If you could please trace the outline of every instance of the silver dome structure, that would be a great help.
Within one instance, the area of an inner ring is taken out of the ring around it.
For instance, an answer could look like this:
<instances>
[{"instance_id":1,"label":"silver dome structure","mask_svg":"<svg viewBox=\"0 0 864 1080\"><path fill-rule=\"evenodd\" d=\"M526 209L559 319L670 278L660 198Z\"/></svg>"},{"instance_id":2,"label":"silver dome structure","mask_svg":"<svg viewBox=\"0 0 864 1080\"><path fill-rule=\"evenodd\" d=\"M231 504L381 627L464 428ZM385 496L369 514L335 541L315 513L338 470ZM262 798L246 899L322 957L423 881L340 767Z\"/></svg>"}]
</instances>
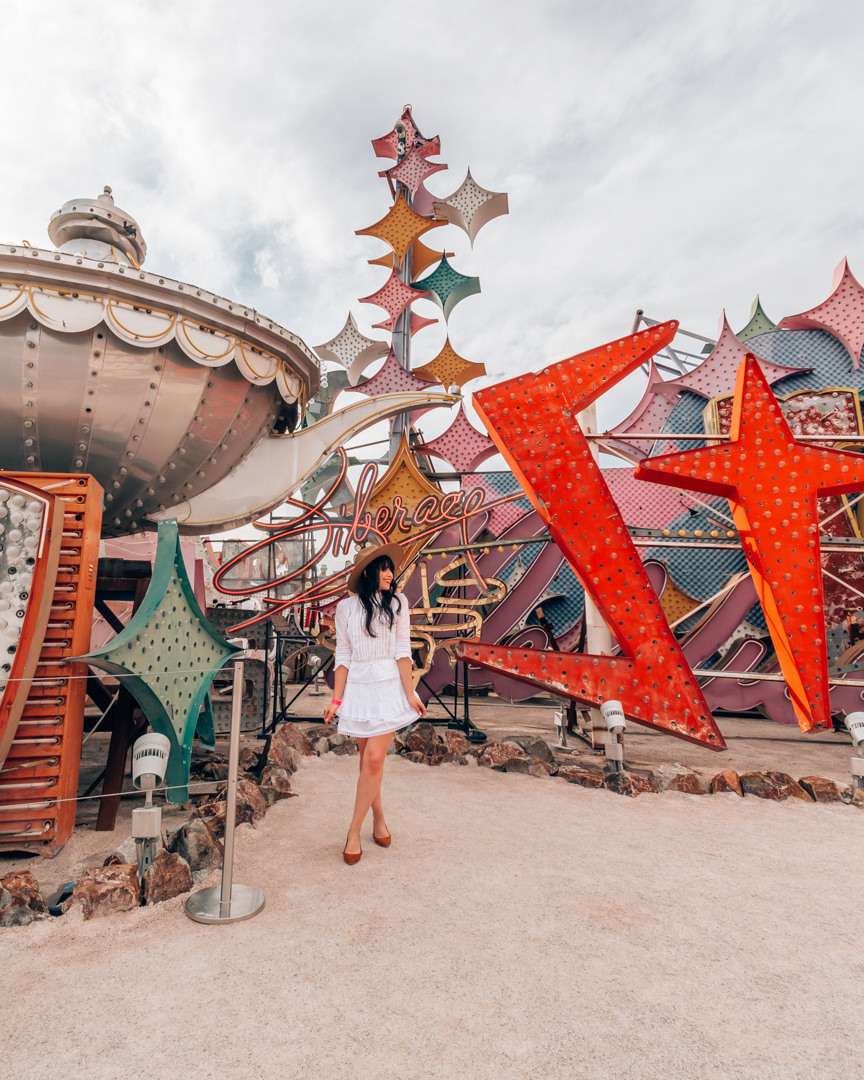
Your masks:
<instances>
[{"instance_id":1,"label":"silver dome structure","mask_svg":"<svg viewBox=\"0 0 864 1080\"><path fill-rule=\"evenodd\" d=\"M52 216L48 234L58 250L39 250L28 245L0 245L0 469L12 472L91 473L105 489L104 535L120 535L153 525L145 520L208 490L243 462L263 437L292 431L320 383L320 361L298 336L252 309L203 289L143 270L146 246L136 220L115 206L110 188L97 198L71 200Z\"/></svg>"}]
</instances>

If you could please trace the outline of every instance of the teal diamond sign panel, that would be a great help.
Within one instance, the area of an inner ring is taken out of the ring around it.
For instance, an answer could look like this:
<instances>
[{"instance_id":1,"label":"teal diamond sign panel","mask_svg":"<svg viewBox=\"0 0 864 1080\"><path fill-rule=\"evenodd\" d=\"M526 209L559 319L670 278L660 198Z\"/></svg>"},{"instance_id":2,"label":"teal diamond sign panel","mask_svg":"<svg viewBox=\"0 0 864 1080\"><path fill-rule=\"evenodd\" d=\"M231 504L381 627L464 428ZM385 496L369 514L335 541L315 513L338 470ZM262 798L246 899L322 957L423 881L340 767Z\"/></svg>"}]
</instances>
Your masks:
<instances>
[{"instance_id":1,"label":"teal diamond sign panel","mask_svg":"<svg viewBox=\"0 0 864 1080\"><path fill-rule=\"evenodd\" d=\"M214 676L237 649L215 631L199 607L185 569L176 521L170 520L159 524L157 552L151 583L141 605L125 629L101 649L76 659L119 677L138 702L153 730L167 736L172 743L166 775L167 799L173 803L187 802L192 743L201 710Z\"/></svg>"}]
</instances>

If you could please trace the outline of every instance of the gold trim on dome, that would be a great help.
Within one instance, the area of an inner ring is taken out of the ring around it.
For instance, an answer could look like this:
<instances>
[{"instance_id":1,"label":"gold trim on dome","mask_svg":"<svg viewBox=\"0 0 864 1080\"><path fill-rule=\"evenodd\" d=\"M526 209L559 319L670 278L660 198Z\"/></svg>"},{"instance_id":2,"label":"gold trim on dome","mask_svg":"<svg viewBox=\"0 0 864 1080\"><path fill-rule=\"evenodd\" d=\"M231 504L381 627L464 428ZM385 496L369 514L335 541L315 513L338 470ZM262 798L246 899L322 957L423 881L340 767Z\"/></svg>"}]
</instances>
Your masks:
<instances>
[{"instance_id":1,"label":"gold trim on dome","mask_svg":"<svg viewBox=\"0 0 864 1080\"><path fill-rule=\"evenodd\" d=\"M123 331L131 336L141 339L150 340L160 338L171 331L176 329L177 313L173 313L160 308L150 307L144 308L146 314L160 314L170 317L170 325L156 334L149 334L139 333L125 326L116 316L115 305L119 304L128 309L133 310L137 307L143 307L143 305L135 305L125 301L119 301L112 297L107 297L107 306L112 318Z\"/></svg>"}]
</instances>

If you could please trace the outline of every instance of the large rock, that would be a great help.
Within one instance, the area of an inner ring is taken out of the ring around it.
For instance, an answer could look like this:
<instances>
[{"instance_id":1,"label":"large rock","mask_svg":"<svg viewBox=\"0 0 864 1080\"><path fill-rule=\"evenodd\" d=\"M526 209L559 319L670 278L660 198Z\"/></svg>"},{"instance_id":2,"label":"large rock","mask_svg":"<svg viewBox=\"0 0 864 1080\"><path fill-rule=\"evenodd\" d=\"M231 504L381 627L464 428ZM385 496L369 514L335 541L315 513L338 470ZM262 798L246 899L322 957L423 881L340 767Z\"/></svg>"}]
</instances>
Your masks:
<instances>
[{"instance_id":1,"label":"large rock","mask_svg":"<svg viewBox=\"0 0 864 1080\"><path fill-rule=\"evenodd\" d=\"M552 751L545 739L539 738L522 738L512 741L522 748L525 753L550 764L554 762L554 756Z\"/></svg>"},{"instance_id":2,"label":"large rock","mask_svg":"<svg viewBox=\"0 0 864 1080\"><path fill-rule=\"evenodd\" d=\"M778 801L793 798L808 802L812 801L810 796L789 774L775 771L753 772L741 774L740 778L742 790L745 795L750 795L769 800Z\"/></svg>"},{"instance_id":3,"label":"large rock","mask_svg":"<svg viewBox=\"0 0 864 1080\"><path fill-rule=\"evenodd\" d=\"M192 817L169 837L168 844L169 850L177 854L187 862L192 872L214 869L222 866L223 848L219 840L215 839L204 821L198 817Z\"/></svg>"},{"instance_id":4,"label":"large rock","mask_svg":"<svg viewBox=\"0 0 864 1080\"><path fill-rule=\"evenodd\" d=\"M257 785L247 780L237 779L236 824L248 823L253 825L263 818L267 808L267 803ZM224 837L225 827L227 784L222 784L215 798L199 805L195 812L204 822L214 838L220 840Z\"/></svg>"},{"instance_id":5,"label":"large rock","mask_svg":"<svg viewBox=\"0 0 864 1080\"><path fill-rule=\"evenodd\" d=\"M47 907L41 894L37 879L28 871L15 871L0 877L0 926L22 926L48 916Z\"/></svg>"},{"instance_id":6,"label":"large rock","mask_svg":"<svg viewBox=\"0 0 864 1080\"><path fill-rule=\"evenodd\" d=\"M710 783L707 777L681 764L677 763L664 763L652 770L652 779L660 791L676 791L690 794L703 795L709 793Z\"/></svg>"},{"instance_id":7,"label":"large rock","mask_svg":"<svg viewBox=\"0 0 864 1080\"><path fill-rule=\"evenodd\" d=\"M648 793L658 793L657 785L651 780L634 773L624 772L610 772L604 775L604 785L607 789L616 793L630 797L636 797L641 794Z\"/></svg>"},{"instance_id":8,"label":"large rock","mask_svg":"<svg viewBox=\"0 0 864 1080\"><path fill-rule=\"evenodd\" d=\"M548 777L557 773L558 767L534 756L525 756L517 758L512 758L505 763L504 770L509 773L513 772L542 777Z\"/></svg>"},{"instance_id":9,"label":"large rock","mask_svg":"<svg viewBox=\"0 0 864 1080\"><path fill-rule=\"evenodd\" d=\"M440 737L444 746L457 757L468 753L472 750L472 745L463 732L453 729L444 729L441 733Z\"/></svg>"},{"instance_id":10,"label":"large rock","mask_svg":"<svg viewBox=\"0 0 864 1080\"><path fill-rule=\"evenodd\" d=\"M163 849L158 852L153 861L144 873L142 883L144 900L145 904L159 903L190 891L193 886L192 872L189 863L175 852L169 853Z\"/></svg>"},{"instance_id":11,"label":"large rock","mask_svg":"<svg viewBox=\"0 0 864 1080\"><path fill-rule=\"evenodd\" d=\"M853 790L850 802L850 805L864 809L864 788L858 787Z\"/></svg>"},{"instance_id":12,"label":"large rock","mask_svg":"<svg viewBox=\"0 0 864 1080\"><path fill-rule=\"evenodd\" d=\"M740 778L736 771L729 769L716 774L710 781L710 790L711 794L733 792L739 796L743 796Z\"/></svg>"},{"instance_id":13,"label":"large rock","mask_svg":"<svg viewBox=\"0 0 864 1080\"><path fill-rule=\"evenodd\" d=\"M311 743L304 733L292 723L286 722L274 732L271 737L266 760L268 764L275 764L292 772L296 770L298 759L297 755L304 756L312 756L314 752ZM289 751L297 751L296 755Z\"/></svg>"},{"instance_id":14,"label":"large rock","mask_svg":"<svg viewBox=\"0 0 864 1080\"><path fill-rule=\"evenodd\" d=\"M131 910L140 906L141 900L141 888L137 873L137 865L125 865L119 864L105 867L91 868L83 871L80 878L73 884L73 895L61 906L65 913L72 905L80 905L85 919L111 914L115 912Z\"/></svg>"},{"instance_id":15,"label":"large rock","mask_svg":"<svg viewBox=\"0 0 864 1080\"><path fill-rule=\"evenodd\" d=\"M329 738L332 734L336 733L337 728L335 723L330 725L322 724L311 725L305 729L304 733L308 741L314 744L315 740L322 738Z\"/></svg>"},{"instance_id":16,"label":"large rock","mask_svg":"<svg viewBox=\"0 0 864 1080\"><path fill-rule=\"evenodd\" d=\"M421 721L413 725L407 735L405 743L409 751L418 752L429 755L433 747L445 745L440 739L434 726L430 722Z\"/></svg>"},{"instance_id":17,"label":"large rock","mask_svg":"<svg viewBox=\"0 0 864 1080\"><path fill-rule=\"evenodd\" d=\"M799 784L815 802L825 803L842 802L841 793L835 781L819 776L807 776L799 779Z\"/></svg>"},{"instance_id":18,"label":"large rock","mask_svg":"<svg viewBox=\"0 0 864 1080\"><path fill-rule=\"evenodd\" d=\"M272 806L275 802L296 796L291 789L288 771L273 765L267 765L261 775L260 780L260 791L268 806Z\"/></svg>"},{"instance_id":19,"label":"large rock","mask_svg":"<svg viewBox=\"0 0 864 1080\"><path fill-rule=\"evenodd\" d=\"M557 776L566 780L567 782L590 788L600 788L604 786L604 777L602 773L596 771L583 769L575 766L561 766L558 770Z\"/></svg>"},{"instance_id":20,"label":"large rock","mask_svg":"<svg viewBox=\"0 0 864 1080\"><path fill-rule=\"evenodd\" d=\"M238 765L239 770L253 774L257 772L261 763L261 751L250 746L242 746L239 751Z\"/></svg>"},{"instance_id":21,"label":"large rock","mask_svg":"<svg viewBox=\"0 0 864 1080\"><path fill-rule=\"evenodd\" d=\"M503 771L510 760L527 756L521 748L511 743L493 741L485 744L478 758L478 763L482 766Z\"/></svg>"},{"instance_id":22,"label":"large rock","mask_svg":"<svg viewBox=\"0 0 864 1080\"><path fill-rule=\"evenodd\" d=\"M228 771L228 763L227 758L220 754L212 753L204 758L193 760L190 767L190 776L198 779L219 781L227 779Z\"/></svg>"},{"instance_id":23,"label":"large rock","mask_svg":"<svg viewBox=\"0 0 864 1080\"><path fill-rule=\"evenodd\" d=\"M356 739L352 738L346 738L343 736L344 740L342 743L332 746L332 754L342 756L351 756L359 754L359 745Z\"/></svg>"}]
</instances>

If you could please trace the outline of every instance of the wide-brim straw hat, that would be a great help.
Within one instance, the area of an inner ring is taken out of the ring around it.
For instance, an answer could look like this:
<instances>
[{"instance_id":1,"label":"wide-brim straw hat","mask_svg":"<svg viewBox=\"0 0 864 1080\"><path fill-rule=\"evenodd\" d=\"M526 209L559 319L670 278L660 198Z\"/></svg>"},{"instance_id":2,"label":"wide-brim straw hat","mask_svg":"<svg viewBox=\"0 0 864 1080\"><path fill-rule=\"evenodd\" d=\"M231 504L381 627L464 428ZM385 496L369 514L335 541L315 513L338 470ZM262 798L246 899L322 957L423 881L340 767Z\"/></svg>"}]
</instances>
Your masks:
<instances>
[{"instance_id":1,"label":"wide-brim straw hat","mask_svg":"<svg viewBox=\"0 0 864 1080\"><path fill-rule=\"evenodd\" d=\"M397 576L404 558L404 549L398 544L385 544L366 548L358 552L355 558L353 567L347 581L347 588L349 592L356 593L360 577L366 566L375 559L386 556L392 560Z\"/></svg>"}]
</instances>

